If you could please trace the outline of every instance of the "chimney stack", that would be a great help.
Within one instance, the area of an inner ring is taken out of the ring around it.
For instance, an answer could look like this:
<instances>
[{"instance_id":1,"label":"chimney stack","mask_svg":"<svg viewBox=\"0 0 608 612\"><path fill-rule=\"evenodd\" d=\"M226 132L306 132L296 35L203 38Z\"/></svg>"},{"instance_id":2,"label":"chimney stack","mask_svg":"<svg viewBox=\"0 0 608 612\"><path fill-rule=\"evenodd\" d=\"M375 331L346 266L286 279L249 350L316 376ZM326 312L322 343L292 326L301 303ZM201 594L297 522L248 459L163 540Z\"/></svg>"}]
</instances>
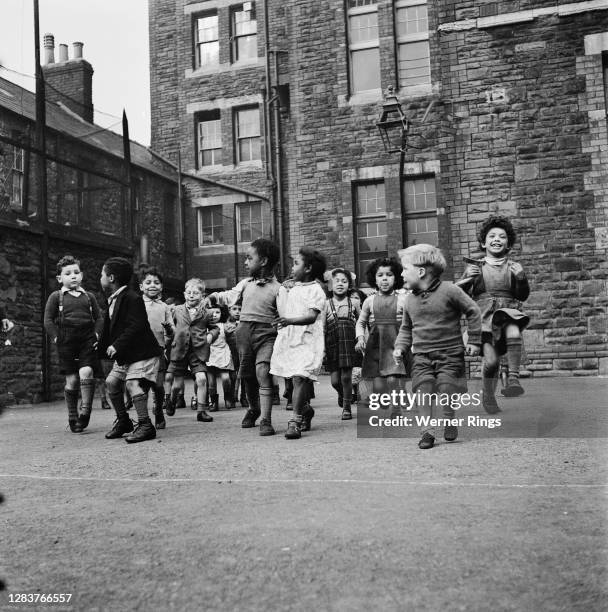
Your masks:
<instances>
[{"instance_id":1,"label":"chimney stack","mask_svg":"<svg viewBox=\"0 0 608 612\"><path fill-rule=\"evenodd\" d=\"M73 42L73 59L68 59L68 46L64 44L59 44L59 57L57 62L54 61L54 36L50 34L45 34L44 41L46 64L42 67L45 81L47 83L46 96L48 103L61 102L73 112L89 123L93 123L93 112L92 83L93 69L90 63L83 58L83 42Z\"/></svg>"},{"instance_id":2,"label":"chimney stack","mask_svg":"<svg viewBox=\"0 0 608 612\"><path fill-rule=\"evenodd\" d=\"M52 34L46 33L43 40L44 40L45 60L44 64L53 64L55 60L54 57L54 37Z\"/></svg>"}]
</instances>

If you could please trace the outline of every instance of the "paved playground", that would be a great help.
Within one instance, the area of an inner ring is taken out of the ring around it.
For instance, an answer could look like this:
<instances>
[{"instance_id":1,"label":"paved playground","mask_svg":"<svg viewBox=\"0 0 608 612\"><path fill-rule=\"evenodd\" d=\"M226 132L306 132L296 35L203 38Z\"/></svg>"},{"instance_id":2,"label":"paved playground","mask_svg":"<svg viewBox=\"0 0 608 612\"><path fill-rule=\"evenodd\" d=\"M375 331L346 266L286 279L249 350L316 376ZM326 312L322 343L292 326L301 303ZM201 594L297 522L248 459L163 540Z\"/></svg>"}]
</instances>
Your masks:
<instances>
[{"instance_id":1,"label":"paved playground","mask_svg":"<svg viewBox=\"0 0 608 612\"><path fill-rule=\"evenodd\" d=\"M430 452L417 449L416 439L394 437L358 438L356 421L343 421L326 377L317 387L313 430L297 441L286 441L282 435L290 413L276 406L273 418L278 435L266 439L239 427L244 410L215 412L213 424L197 423L191 409L180 409L154 441L134 445L104 439L114 414L96 408L85 434L66 432L67 419L61 402L7 408L0 420L0 490L4 494L0 575L7 587L0 595L1 610L291 610L564 610L608 610L606 594L608 549L606 500L608 380L599 378L539 379L526 381L527 394L516 400L503 400L501 417L520 421L555 405L556 421L578 410L585 419L585 437L570 437L557 427L558 437L473 437L468 430L454 443L439 442ZM17 594L55 594L72 594L69 604L13 603Z\"/></svg>"}]
</instances>

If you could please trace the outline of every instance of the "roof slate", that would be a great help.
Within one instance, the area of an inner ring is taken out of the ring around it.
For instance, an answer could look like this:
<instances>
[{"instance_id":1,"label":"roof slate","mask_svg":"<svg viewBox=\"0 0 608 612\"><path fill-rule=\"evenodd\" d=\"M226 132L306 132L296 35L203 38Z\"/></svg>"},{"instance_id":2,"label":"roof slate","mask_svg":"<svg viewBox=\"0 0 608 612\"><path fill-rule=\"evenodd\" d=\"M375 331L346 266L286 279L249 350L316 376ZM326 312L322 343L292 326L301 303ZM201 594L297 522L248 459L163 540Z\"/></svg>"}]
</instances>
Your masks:
<instances>
[{"instance_id":1,"label":"roof slate","mask_svg":"<svg viewBox=\"0 0 608 612\"><path fill-rule=\"evenodd\" d=\"M123 159L123 141L122 136L99 126L85 121L60 103L46 102L46 123L48 128L75 138L90 146L103 151L115 157ZM19 115L31 121L35 121L35 94L28 90L0 76L0 106ZM130 139L131 162L138 167L173 181L176 181L176 173L168 164L164 163L148 148Z\"/></svg>"}]
</instances>

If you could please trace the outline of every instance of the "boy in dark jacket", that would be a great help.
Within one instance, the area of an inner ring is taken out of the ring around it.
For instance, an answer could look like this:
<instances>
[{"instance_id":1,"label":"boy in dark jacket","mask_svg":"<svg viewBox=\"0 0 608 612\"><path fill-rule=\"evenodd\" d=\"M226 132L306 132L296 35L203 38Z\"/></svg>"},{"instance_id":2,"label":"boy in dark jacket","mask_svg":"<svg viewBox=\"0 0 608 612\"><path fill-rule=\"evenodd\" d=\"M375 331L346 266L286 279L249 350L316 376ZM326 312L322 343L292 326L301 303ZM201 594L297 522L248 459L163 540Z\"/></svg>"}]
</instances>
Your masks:
<instances>
[{"instance_id":1,"label":"boy in dark jacket","mask_svg":"<svg viewBox=\"0 0 608 612\"><path fill-rule=\"evenodd\" d=\"M99 348L102 355L114 360L114 366L106 380L109 399L116 412L117 418L111 431L106 434L107 439L119 438L128 433L126 441L132 443L155 439L156 430L149 417L147 406L149 389L154 386L158 373L161 349L150 327L146 310L142 297L128 287L134 271L128 260L120 257L112 257L106 261L103 267L100 280L101 285L108 298L109 307L105 317L104 326ZM124 401L124 391L125 383L137 413L138 423L135 429L128 415Z\"/></svg>"}]
</instances>

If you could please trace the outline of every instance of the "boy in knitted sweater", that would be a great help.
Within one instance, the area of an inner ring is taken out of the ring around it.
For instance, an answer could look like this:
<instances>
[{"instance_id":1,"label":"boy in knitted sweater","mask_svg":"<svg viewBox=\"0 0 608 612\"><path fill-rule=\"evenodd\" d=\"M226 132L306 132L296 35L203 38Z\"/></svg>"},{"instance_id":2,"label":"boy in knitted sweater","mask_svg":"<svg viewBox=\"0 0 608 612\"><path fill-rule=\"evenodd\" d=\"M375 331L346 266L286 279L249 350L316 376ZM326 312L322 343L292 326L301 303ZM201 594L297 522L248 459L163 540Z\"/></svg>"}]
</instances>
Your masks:
<instances>
[{"instance_id":1,"label":"boy in knitted sweater","mask_svg":"<svg viewBox=\"0 0 608 612\"><path fill-rule=\"evenodd\" d=\"M466 354L478 355L480 351L481 335L481 320L479 308L474 301L453 283L442 282L440 278L446 266L446 261L440 250L431 245L419 244L399 251L403 268L402 274L406 288L412 291L406 297L403 319L396 341L393 355L396 362L400 363L410 347L413 355L412 380L412 392L420 391L423 402L418 407L421 417L432 416L432 406L429 395L435 393L453 395L467 390L463 385L465 376L465 348L463 344L460 323L463 314L467 319L469 341L466 347ZM428 449L433 447L435 440L434 427L424 427L418 448ZM456 440L458 433L457 426L446 425L443 436L446 441ZM444 416L449 419L455 415L451 406L445 405Z\"/></svg>"},{"instance_id":2,"label":"boy in knitted sweater","mask_svg":"<svg viewBox=\"0 0 608 612\"><path fill-rule=\"evenodd\" d=\"M60 372L65 375L65 397L68 410L68 424L72 432L79 433L88 427L95 387L93 372L97 365L96 345L103 329L103 315L93 294L84 290L81 285L83 277L79 261L70 255L66 255L57 262L57 281L61 284L61 288L50 295L45 308L44 327L52 342L56 344L59 357ZM78 414L79 385L82 399L81 413Z\"/></svg>"}]
</instances>

